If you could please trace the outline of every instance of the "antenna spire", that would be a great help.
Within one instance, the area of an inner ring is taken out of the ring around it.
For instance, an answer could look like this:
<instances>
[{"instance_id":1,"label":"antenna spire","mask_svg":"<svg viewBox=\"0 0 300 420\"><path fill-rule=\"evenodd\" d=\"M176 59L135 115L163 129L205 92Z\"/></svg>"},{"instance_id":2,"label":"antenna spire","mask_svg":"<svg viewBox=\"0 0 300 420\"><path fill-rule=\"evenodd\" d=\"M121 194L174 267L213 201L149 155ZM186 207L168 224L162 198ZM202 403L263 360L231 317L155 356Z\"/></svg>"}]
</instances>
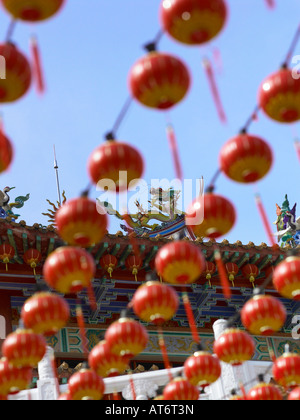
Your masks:
<instances>
[{"instance_id":1,"label":"antenna spire","mask_svg":"<svg viewBox=\"0 0 300 420\"><path fill-rule=\"evenodd\" d=\"M56 174L57 191L58 195L58 200L60 206L61 204L61 197L59 181L58 170L58 166L56 156L55 144L53 147L54 149L54 167Z\"/></svg>"}]
</instances>

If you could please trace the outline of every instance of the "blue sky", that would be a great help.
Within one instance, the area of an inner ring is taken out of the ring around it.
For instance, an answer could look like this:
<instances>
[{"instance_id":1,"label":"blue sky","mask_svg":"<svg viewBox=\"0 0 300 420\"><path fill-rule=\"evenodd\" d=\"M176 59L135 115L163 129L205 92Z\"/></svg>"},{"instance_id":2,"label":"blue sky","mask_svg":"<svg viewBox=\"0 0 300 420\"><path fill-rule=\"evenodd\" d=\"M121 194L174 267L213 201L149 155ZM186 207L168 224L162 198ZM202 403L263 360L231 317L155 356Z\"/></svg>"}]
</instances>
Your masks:
<instances>
[{"instance_id":1,"label":"blue sky","mask_svg":"<svg viewBox=\"0 0 300 420\"><path fill-rule=\"evenodd\" d=\"M31 194L31 198L19 212L29 226L36 222L47 226L47 218L41 214L49 207L46 199L57 201L55 173L53 167L53 144L56 148L61 189L65 190L68 198L76 197L89 183L86 167L89 154L104 141L104 136L112 127L129 93L127 83L128 73L135 61L145 54L142 45L153 39L160 29L158 14L160 0L68 0L62 12L52 20L37 25L17 24L13 39L22 50L29 55L29 38L32 33L37 35L42 53L47 90L43 98L37 95L34 88L19 102L1 107L6 132L15 146L15 159L10 170L1 175L0 190L7 185L16 187L11 196ZM207 184L218 168L218 155L223 144L240 130L256 105L258 88L265 77L277 70L284 59L300 20L300 0L277 0L277 9L270 11L263 0L227 0L230 11L228 23L222 34L211 43L201 48L184 46L164 35L159 45L159 50L172 53L184 60L190 70L193 83L187 98L169 113L175 128L185 178L196 180L202 176ZM275 158L273 169L267 177L255 186L262 197L270 222L276 219L275 203L281 204L286 193L292 205L299 200L299 185L300 165L294 149L294 133L299 131L299 124L293 126L277 124L260 113L258 121L252 124L250 132L261 136L272 146ZM146 165L145 179L149 184L151 179L174 179L174 169L166 138L164 113L147 109L134 101L118 133L118 138L138 147L144 156ZM228 197L236 206L238 217L235 227L225 238L232 242L239 240L246 244L251 240L256 244L268 241L255 204L253 187L233 183L222 175L218 180L216 192ZM225 125L219 121L201 62L203 55L210 56L214 46L221 50L224 72L216 79L229 122ZM10 21L8 14L0 10L0 25L4 39ZM119 222L110 217L110 232L119 230ZM91 196L96 199L100 193L93 189ZM294 55L300 55L299 43Z\"/></svg>"}]
</instances>

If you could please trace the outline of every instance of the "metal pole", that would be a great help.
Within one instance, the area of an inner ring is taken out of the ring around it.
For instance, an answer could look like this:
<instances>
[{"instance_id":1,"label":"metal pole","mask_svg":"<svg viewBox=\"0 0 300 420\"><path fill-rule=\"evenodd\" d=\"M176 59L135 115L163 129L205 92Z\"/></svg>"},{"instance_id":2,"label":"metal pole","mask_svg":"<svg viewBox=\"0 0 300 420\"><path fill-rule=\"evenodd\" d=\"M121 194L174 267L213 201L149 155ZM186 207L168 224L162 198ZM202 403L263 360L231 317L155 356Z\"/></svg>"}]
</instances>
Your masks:
<instances>
[{"instance_id":1,"label":"metal pole","mask_svg":"<svg viewBox=\"0 0 300 420\"><path fill-rule=\"evenodd\" d=\"M54 167L56 174L57 191L58 193L58 201L61 206L61 199L60 188L59 181L58 170L58 166L56 156L55 145L53 146L54 148Z\"/></svg>"}]
</instances>

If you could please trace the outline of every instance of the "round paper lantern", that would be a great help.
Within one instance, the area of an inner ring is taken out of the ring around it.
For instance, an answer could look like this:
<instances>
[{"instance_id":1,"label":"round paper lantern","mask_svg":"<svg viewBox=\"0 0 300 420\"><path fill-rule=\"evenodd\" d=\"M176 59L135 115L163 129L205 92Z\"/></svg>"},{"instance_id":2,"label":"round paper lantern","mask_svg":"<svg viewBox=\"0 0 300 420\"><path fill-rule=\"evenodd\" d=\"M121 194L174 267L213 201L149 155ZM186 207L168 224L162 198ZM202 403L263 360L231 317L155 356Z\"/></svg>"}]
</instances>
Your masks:
<instances>
[{"instance_id":1,"label":"round paper lantern","mask_svg":"<svg viewBox=\"0 0 300 420\"><path fill-rule=\"evenodd\" d=\"M138 322L133 319L129 318L120 318L119 320L111 324L107 330L104 337L112 353L118 355L122 356L126 356L128 359L142 352L145 348L147 344L148 340L148 334L145 328Z\"/></svg>"},{"instance_id":2,"label":"round paper lantern","mask_svg":"<svg viewBox=\"0 0 300 420\"><path fill-rule=\"evenodd\" d=\"M283 397L280 391L276 386L269 384L264 383L260 383L254 387L248 392L247 396L247 400L252 401L279 401L283 400Z\"/></svg>"},{"instance_id":3,"label":"round paper lantern","mask_svg":"<svg viewBox=\"0 0 300 420\"><path fill-rule=\"evenodd\" d=\"M231 202L222 196L212 193L208 193L199 197L191 204L186 213L186 225L190 227L194 233L196 237L204 238L205 237L212 239L216 239L228 233L234 226L236 219L236 214L235 209Z\"/></svg>"},{"instance_id":4,"label":"round paper lantern","mask_svg":"<svg viewBox=\"0 0 300 420\"><path fill-rule=\"evenodd\" d=\"M202 273L205 267L205 260L201 251L196 245L185 241L176 241L168 244L161 248L158 252L155 259L155 267L158 274L167 282L173 284L190 284L196 281Z\"/></svg>"},{"instance_id":5,"label":"round paper lantern","mask_svg":"<svg viewBox=\"0 0 300 420\"><path fill-rule=\"evenodd\" d=\"M6 395L19 392L19 391L24 390L30 385L32 378L32 367L25 367L19 368L15 367L11 364L9 362L5 357L0 360L0 395Z\"/></svg>"},{"instance_id":6,"label":"round paper lantern","mask_svg":"<svg viewBox=\"0 0 300 420\"><path fill-rule=\"evenodd\" d=\"M293 390L289 395L288 398L289 401L300 401L300 387L298 387L294 389Z\"/></svg>"},{"instance_id":7,"label":"round paper lantern","mask_svg":"<svg viewBox=\"0 0 300 420\"><path fill-rule=\"evenodd\" d=\"M191 82L189 72L185 64L178 58L170 54L157 52L151 52L136 62L132 68L129 77L129 85L132 96L141 104L147 107L162 110L170 109L184 99L190 87Z\"/></svg>"},{"instance_id":8,"label":"round paper lantern","mask_svg":"<svg viewBox=\"0 0 300 420\"><path fill-rule=\"evenodd\" d=\"M69 392L67 392L62 394L61 394L57 400L60 401L72 401L72 398Z\"/></svg>"},{"instance_id":9,"label":"round paper lantern","mask_svg":"<svg viewBox=\"0 0 300 420\"><path fill-rule=\"evenodd\" d=\"M5 60L6 79L0 79L0 103L8 103L16 101L26 94L30 87L32 78L31 69L30 65L26 57L18 50L16 46L10 43L0 44L0 54Z\"/></svg>"},{"instance_id":10,"label":"round paper lantern","mask_svg":"<svg viewBox=\"0 0 300 420\"><path fill-rule=\"evenodd\" d=\"M293 299L299 302L300 298L300 258L295 256L296 257L288 257L275 268L273 275L273 283L278 292L284 297L289 299Z\"/></svg>"},{"instance_id":11,"label":"round paper lantern","mask_svg":"<svg viewBox=\"0 0 300 420\"><path fill-rule=\"evenodd\" d=\"M88 173L93 183L96 184L99 189L118 193L126 191L129 187L133 187L139 180L142 176L144 171L144 162L142 157L138 150L132 146L126 143L112 140L106 142L94 150L89 159L88 164Z\"/></svg>"},{"instance_id":12,"label":"round paper lantern","mask_svg":"<svg viewBox=\"0 0 300 420\"><path fill-rule=\"evenodd\" d=\"M247 264L242 268L242 272L245 277L252 283L253 287L254 289L255 287L255 280L256 278L259 274L259 268L254 264Z\"/></svg>"},{"instance_id":13,"label":"round paper lantern","mask_svg":"<svg viewBox=\"0 0 300 420\"><path fill-rule=\"evenodd\" d=\"M68 389L72 400L78 401L79 400L101 400L103 397L105 389L105 385L103 379L93 371L89 369L82 369L82 370L72 375L68 382Z\"/></svg>"},{"instance_id":14,"label":"round paper lantern","mask_svg":"<svg viewBox=\"0 0 300 420\"><path fill-rule=\"evenodd\" d=\"M239 266L238 268L237 264L229 262L225 264L225 268L229 277L229 279L232 283L232 284L234 288L234 282L235 276L238 274L239 270Z\"/></svg>"},{"instance_id":15,"label":"round paper lantern","mask_svg":"<svg viewBox=\"0 0 300 420\"><path fill-rule=\"evenodd\" d=\"M9 363L18 368L21 367L36 367L39 362L41 361L45 354L47 345L46 341L42 335L34 333L32 330L22 330L20 329L8 335L4 342L2 346L2 353L5 358L9 361Z\"/></svg>"},{"instance_id":16,"label":"round paper lantern","mask_svg":"<svg viewBox=\"0 0 300 420\"><path fill-rule=\"evenodd\" d=\"M172 319L177 311L179 304L179 299L175 290L171 287L165 284L153 281L149 281L138 288L133 297L132 302L134 312L142 321L159 325L163 324L163 323Z\"/></svg>"},{"instance_id":17,"label":"round paper lantern","mask_svg":"<svg viewBox=\"0 0 300 420\"><path fill-rule=\"evenodd\" d=\"M80 292L85 287L89 288L92 280L95 274L95 263L93 258L86 250L75 247L70 247L61 247L50 254L47 258L43 268L44 277L49 286L64 294Z\"/></svg>"},{"instance_id":18,"label":"round paper lantern","mask_svg":"<svg viewBox=\"0 0 300 420\"><path fill-rule=\"evenodd\" d=\"M221 365L218 359L214 356L207 352L199 351L192 356L187 359L184 364L184 374L190 383L195 386L204 388L210 385L218 380L221 375Z\"/></svg>"},{"instance_id":19,"label":"round paper lantern","mask_svg":"<svg viewBox=\"0 0 300 420\"><path fill-rule=\"evenodd\" d=\"M190 45L200 45L208 42L217 36L224 27L227 17L227 8L224 0L217 0L213 1L207 0L162 0L160 13L162 25L165 31L174 39L182 43Z\"/></svg>"},{"instance_id":20,"label":"round paper lantern","mask_svg":"<svg viewBox=\"0 0 300 420\"><path fill-rule=\"evenodd\" d=\"M42 257L41 252L36 249L28 249L24 254L23 258L26 264L27 264L33 269L34 275L36 275L36 271L35 270L37 266L37 264L41 261Z\"/></svg>"},{"instance_id":21,"label":"round paper lantern","mask_svg":"<svg viewBox=\"0 0 300 420\"><path fill-rule=\"evenodd\" d=\"M6 266L6 271L8 271L8 264L15 254L15 250L14 247L9 244L5 243L1 245L0 246L0 258Z\"/></svg>"},{"instance_id":22,"label":"round paper lantern","mask_svg":"<svg viewBox=\"0 0 300 420\"><path fill-rule=\"evenodd\" d=\"M0 173L1 173L7 170L10 166L12 162L14 153L12 144L11 142L4 134L0 128Z\"/></svg>"},{"instance_id":23,"label":"round paper lantern","mask_svg":"<svg viewBox=\"0 0 300 420\"><path fill-rule=\"evenodd\" d=\"M111 352L110 348L105 340L103 340L94 347L89 354L88 361L90 367L101 377L110 377L122 375L128 367L128 358L115 355Z\"/></svg>"},{"instance_id":24,"label":"round paper lantern","mask_svg":"<svg viewBox=\"0 0 300 420\"><path fill-rule=\"evenodd\" d=\"M228 141L222 148L219 156L220 168L231 180L242 183L252 183L260 180L267 175L272 166L273 160L273 156L271 148L265 141L258 137L246 133L242 133Z\"/></svg>"},{"instance_id":25,"label":"round paper lantern","mask_svg":"<svg viewBox=\"0 0 300 420\"><path fill-rule=\"evenodd\" d=\"M251 360L255 351L255 343L251 336L245 332L238 329L232 329L227 329L214 343L214 352L218 357L222 361L226 363L234 366L238 366L242 364L247 361Z\"/></svg>"},{"instance_id":26,"label":"round paper lantern","mask_svg":"<svg viewBox=\"0 0 300 420\"><path fill-rule=\"evenodd\" d=\"M60 10L63 5L65 0L26 0L24 3L24 0L1 0L2 3L5 9L12 15L14 19L18 19L29 22L39 22L48 19L54 15Z\"/></svg>"},{"instance_id":27,"label":"round paper lantern","mask_svg":"<svg viewBox=\"0 0 300 420\"><path fill-rule=\"evenodd\" d=\"M28 299L22 307L21 318L26 328L33 330L37 334L42 334L46 336L50 336L56 334L61 329L65 327L69 319L70 311L67 301L61 297L55 294L47 292L40 292L42 293L37 293Z\"/></svg>"},{"instance_id":28,"label":"round paper lantern","mask_svg":"<svg viewBox=\"0 0 300 420\"><path fill-rule=\"evenodd\" d=\"M108 224L108 220L106 212L93 200L84 197L80 197L66 202L65 204L60 207L55 216L55 223L60 237L71 246L78 246L86 248L100 242L103 238L106 232Z\"/></svg>"},{"instance_id":29,"label":"round paper lantern","mask_svg":"<svg viewBox=\"0 0 300 420\"><path fill-rule=\"evenodd\" d=\"M205 266L204 270L202 274L205 275L206 279L209 283L210 286L211 284L211 280L212 276L216 271L216 265L213 263L209 261L205 261Z\"/></svg>"},{"instance_id":30,"label":"round paper lantern","mask_svg":"<svg viewBox=\"0 0 300 420\"><path fill-rule=\"evenodd\" d=\"M181 378L177 378L173 380L164 388L163 395L164 400L183 400L181 401L188 400L198 400L200 395L198 388L190 383L187 379Z\"/></svg>"},{"instance_id":31,"label":"round paper lantern","mask_svg":"<svg viewBox=\"0 0 300 420\"><path fill-rule=\"evenodd\" d=\"M244 326L252 335L270 335L280 330L284 324L286 319L286 311L282 303L278 299L271 296L261 295L256 295L245 304L241 312L241 319Z\"/></svg>"},{"instance_id":32,"label":"round paper lantern","mask_svg":"<svg viewBox=\"0 0 300 420\"><path fill-rule=\"evenodd\" d=\"M143 265L143 261L141 257L133 255L131 255L126 259L125 264L128 269L129 270L131 271L135 278L135 281L137 281L137 275L139 270L142 266Z\"/></svg>"},{"instance_id":33,"label":"round paper lantern","mask_svg":"<svg viewBox=\"0 0 300 420\"><path fill-rule=\"evenodd\" d=\"M100 259L100 264L102 268L104 268L109 274L111 279L114 268L117 266L118 261L116 257L113 255L107 254Z\"/></svg>"},{"instance_id":34,"label":"round paper lantern","mask_svg":"<svg viewBox=\"0 0 300 420\"><path fill-rule=\"evenodd\" d=\"M285 388L290 388L300 386L300 355L293 353L288 352L283 354L283 356L279 358L274 362L272 370L274 378L278 384Z\"/></svg>"},{"instance_id":35,"label":"round paper lantern","mask_svg":"<svg viewBox=\"0 0 300 420\"><path fill-rule=\"evenodd\" d=\"M284 67L264 80L259 91L259 103L264 112L272 119L281 123L294 123L300 119L300 79L293 77L293 70Z\"/></svg>"}]
</instances>

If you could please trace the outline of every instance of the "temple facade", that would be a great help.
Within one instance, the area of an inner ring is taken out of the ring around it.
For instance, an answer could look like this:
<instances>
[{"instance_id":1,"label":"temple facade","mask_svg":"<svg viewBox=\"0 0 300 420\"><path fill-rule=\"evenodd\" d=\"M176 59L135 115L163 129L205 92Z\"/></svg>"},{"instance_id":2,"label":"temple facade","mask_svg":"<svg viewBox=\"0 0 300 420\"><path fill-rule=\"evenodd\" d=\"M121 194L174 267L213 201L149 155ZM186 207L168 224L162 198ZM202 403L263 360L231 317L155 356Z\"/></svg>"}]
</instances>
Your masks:
<instances>
[{"instance_id":1,"label":"temple facade","mask_svg":"<svg viewBox=\"0 0 300 420\"><path fill-rule=\"evenodd\" d=\"M76 305L81 305L84 316L89 351L103 338L106 330L111 323L119 318L121 311L126 308L137 288L154 274L154 258L159 249L171 240L158 234L152 238L146 233L140 236L135 235L134 241L140 252L142 263L138 268L129 267L127 261L133 253L133 246L129 236L120 231L115 234L107 233L102 242L89 249L97 265L97 271L92 284L98 308L92 312L87 292L81 292L77 295L65 295L71 310L71 315L68 325L57 334L48 338L48 346L54 351L60 385L65 385L68 379L87 359L88 354L84 353L82 339L76 318ZM273 268L285 258L291 247L269 247L264 243L257 245L250 242L246 246L239 241L231 245L226 239L217 244L213 241L203 241L197 238L194 242L201 250L210 268L193 284L187 287L189 296L198 330L204 347L212 352L216 334L214 329L220 320L227 320L236 316L245 303L253 294L253 288L264 285ZM0 219L0 245L9 244L14 250L14 256L7 262L1 261L0 288L0 321L1 341L19 326L21 309L27 299L39 290L49 290L43 279L43 264L50 253L64 244L52 225L45 227L39 225L29 226L23 221L15 222ZM284 353L285 344L289 344L291 350L300 353L300 337L297 326L300 317L299 304L295 301L284 299L277 294L270 283L266 287L267 293L277 297L283 302L287 311L287 321L281 332L269 337L254 337L257 348L252 362L262 366L271 361L270 350L277 357ZM182 302L175 317L163 327L166 346L173 368L180 368L186 359L196 351L196 345L193 340ZM156 327L147 325L150 340L144 351L131 361L130 369L135 374L144 374L164 369ZM232 295L230 301L224 297L218 272L212 268L216 244L221 253L223 261L229 268L234 265L234 274L229 275ZM101 260L106 255L113 255L117 261L111 271L101 265ZM245 277L243 268L248 264L255 265L258 269L254 279ZM24 257L29 249L36 250L39 257L37 264L32 264ZM33 374L33 389L39 380L38 369ZM240 320L237 316L235 326L243 328ZM182 290L180 286L174 286L180 296ZM187 235L183 240L191 240Z\"/></svg>"}]
</instances>

